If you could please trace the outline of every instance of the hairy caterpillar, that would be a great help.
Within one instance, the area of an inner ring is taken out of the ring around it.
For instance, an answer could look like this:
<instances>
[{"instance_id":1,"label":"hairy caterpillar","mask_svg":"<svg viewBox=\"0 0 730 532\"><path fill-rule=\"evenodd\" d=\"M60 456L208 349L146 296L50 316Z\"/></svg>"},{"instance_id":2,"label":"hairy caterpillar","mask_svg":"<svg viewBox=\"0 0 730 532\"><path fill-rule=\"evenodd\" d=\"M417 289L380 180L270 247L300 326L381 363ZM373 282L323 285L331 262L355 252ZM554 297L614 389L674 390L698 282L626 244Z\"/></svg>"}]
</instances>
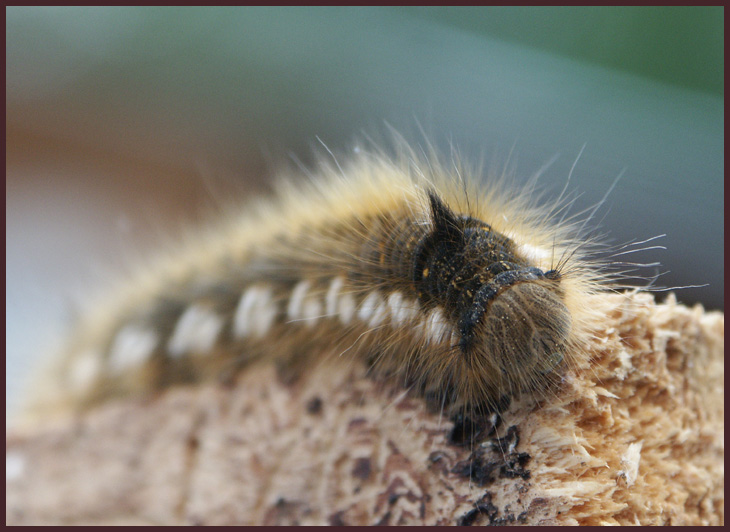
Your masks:
<instances>
[{"instance_id":1,"label":"hairy caterpillar","mask_svg":"<svg viewBox=\"0 0 730 532\"><path fill-rule=\"evenodd\" d=\"M309 354L324 346L337 356L363 359L378 376L390 377L449 408L469 406L492 411L506 400L525 392L545 392L574 361L579 346L596 317L587 300L609 276L603 268L589 261L593 242L585 239L584 223L565 216L567 202L561 198L550 208L534 206L529 189L509 191L503 179L480 185L473 172L456 163L448 166L404 148L395 160L379 152L360 152L346 165L322 163L317 177L306 183L283 181L275 199L261 201L196 234L131 277L116 295L82 322L55 368L55 387L36 403L61 408L86 407L112 397L146 393L172 385L228 375L256 360L272 359L295 374L307 365Z\"/></svg>"}]
</instances>

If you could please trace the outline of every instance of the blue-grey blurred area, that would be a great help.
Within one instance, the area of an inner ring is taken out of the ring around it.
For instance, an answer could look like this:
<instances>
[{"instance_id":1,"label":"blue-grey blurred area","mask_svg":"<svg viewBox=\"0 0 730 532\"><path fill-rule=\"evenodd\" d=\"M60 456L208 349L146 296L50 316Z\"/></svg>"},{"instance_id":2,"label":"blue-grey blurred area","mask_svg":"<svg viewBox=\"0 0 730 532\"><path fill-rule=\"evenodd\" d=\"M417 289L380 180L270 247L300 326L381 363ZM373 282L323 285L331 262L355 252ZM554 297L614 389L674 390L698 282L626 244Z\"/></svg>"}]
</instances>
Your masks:
<instances>
[{"instance_id":1,"label":"blue-grey blurred area","mask_svg":"<svg viewBox=\"0 0 730 532\"><path fill-rule=\"evenodd\" d=\"M6 7L7 296L7 396L12 407L29 368L60 335L79 295L89 291L136 253L144 253L214 209L218 198L249 198L267 187L273 170L289 159L311 164L318 137L335 154L347 153L357 138L380 137L392 127L414 143L424 142L422 132L447 154L453 143L467 159L484 157L500 168L506 161L523 181L558 154L539 182L550 193L559 194L580 152L569 186L579 192L575 212L599 202L619 174L624 174L595 217L616 244L667 234L653 243L667 248L628 257L637 262L662 262L639 273L644 276L665 272L655 283L664 286L707 285L677 290L679 301L723 309L724 7L519 8L179 7Z\"/></svg>"}]
</instances>

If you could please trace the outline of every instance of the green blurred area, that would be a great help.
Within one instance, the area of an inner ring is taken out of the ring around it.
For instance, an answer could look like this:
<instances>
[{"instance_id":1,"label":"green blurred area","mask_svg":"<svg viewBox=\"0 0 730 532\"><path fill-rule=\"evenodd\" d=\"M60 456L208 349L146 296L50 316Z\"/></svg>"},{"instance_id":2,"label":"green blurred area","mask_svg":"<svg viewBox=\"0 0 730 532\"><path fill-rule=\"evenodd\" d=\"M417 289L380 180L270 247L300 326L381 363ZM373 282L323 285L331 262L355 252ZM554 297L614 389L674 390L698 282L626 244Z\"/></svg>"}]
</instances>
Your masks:
<instances>
[{"instance_id":1,"label":"green blurred area","mask_svg":"<svg viewBox=\"0 0 730 532\"><path fill-rule=\"evenodd\" d=\"M657 6L501 7L487 9L470 7L407 7L397 8L405 14L413 15L480 34L499 38L656 79L664 82L720 95L724 94L724 6L675 7Z\"/></svg>"}]
</instances>

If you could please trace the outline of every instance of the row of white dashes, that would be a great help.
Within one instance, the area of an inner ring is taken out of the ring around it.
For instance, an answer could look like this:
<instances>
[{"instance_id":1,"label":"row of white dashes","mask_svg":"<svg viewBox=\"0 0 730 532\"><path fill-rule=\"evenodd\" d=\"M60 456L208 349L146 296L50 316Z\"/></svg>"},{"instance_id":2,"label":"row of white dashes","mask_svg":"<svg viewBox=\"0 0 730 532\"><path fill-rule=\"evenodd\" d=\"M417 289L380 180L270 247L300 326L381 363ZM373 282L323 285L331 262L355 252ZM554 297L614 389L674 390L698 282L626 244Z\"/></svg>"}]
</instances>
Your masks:
<instances>
[{"instance_id":1,"label":"row of white dashes","mask_svg":"<svg viewBox=\"0 0 730 532\"><path fill-rule=\"evenodd\" d=\"M452 339L452 328L445 319L442 311L438 308L435 309L431 310L427 317L421 321L419 329L420 328L424 337L431 343L435 344Z\"/></svg>"},{"instance_id":2,"label":"row of white dashes","mask_svg":"<svg viewBox=\"0 0 730 532\"><path fill-rule=\"evenodd\" d=\"M393 326L397 327L412 323L414 331L420 332L426 342L437 343L449 340L455 334L438 307L419 320L419 302L405 299L400 292L393 292L385 298L377 290L368 294L358 306L352 293L343 291L345 279L337 277L331 281L323 301L311 291L312 283L307 280L299 282L292 291L286 310L287 319L311 327L321 318L336 317L345 325L349 325L355 318L373 328L386 324L389 318ZM193 304L180 316L166 346L170 357L179 358L191 352L204 354L212 349L224 325L224 318L202 305ZM267 286L255 285L248 288L241 296L233 317L232 331L235 338L251 337L260 338L268 333L279 312L272 288ZM116 335L110 349L107 370L111 374L118 374L145 363L159 345L160 338L158 333L142 325L130 324L123 327ZM69 378L75 387L83 388L91 384L101 370L101 358L97 352L87 352L77 358L70 370Z\"/></svg>"},{"instance_id":3,"label":"row of white dashes","mask_svg":"<svg viewBox=\"0 0 730 532\"><path fill-rule=\"evenodd\" d=\"M344 279L336 276L331 282L325 296L324 315L316 296L308 293L312 284L305 280L295 286L287 308L287 318L292 321L304 321L309 327L322 317L337 317L346 326L356 317L371 327L377 327L386 323L389 317L393 326L397 327L418 321L420 311L418 302L405 299L400 292L393 292L385 298L376 290L367 295L358 307L352 293L343 292ZM436 343L451 340L456 333L445 319L442 310L435 308L415 325L415 329L421 333L426 341Z\"/></svg>"}]
</instances>

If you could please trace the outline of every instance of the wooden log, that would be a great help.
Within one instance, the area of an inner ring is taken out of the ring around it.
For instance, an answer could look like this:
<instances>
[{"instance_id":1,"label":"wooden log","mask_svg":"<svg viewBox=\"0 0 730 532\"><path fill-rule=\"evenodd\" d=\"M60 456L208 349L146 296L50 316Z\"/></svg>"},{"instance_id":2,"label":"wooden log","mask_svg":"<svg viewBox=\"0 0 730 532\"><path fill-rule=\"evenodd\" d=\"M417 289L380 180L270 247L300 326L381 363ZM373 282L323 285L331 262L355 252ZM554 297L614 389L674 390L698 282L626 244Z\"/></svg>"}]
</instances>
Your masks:
<instances>
[{"instance_id":1,"label":"wooden log","mask_svg":"<svg viewBox=\"0 0 730 532\"><path fill-rule=\"evenodd\" d=\"M8 524L309 524L724 524L724 314L678 305L672 295L661 305L645 294L599 296L606 309L606 323L590 342L590 363L570 369L557 393L538 402L525 398L511 406L494 434L486 430L477 444L458 445L462 429L402 390L368 379L364 367L346 362L320 364L295 383L281 383L272 367L263 365L243 371L233 386L214 384L174 388L157 397L108 403L84 415L30 426L10 425L6 437L6 519Z\"/></svg>"}]
</instances>

